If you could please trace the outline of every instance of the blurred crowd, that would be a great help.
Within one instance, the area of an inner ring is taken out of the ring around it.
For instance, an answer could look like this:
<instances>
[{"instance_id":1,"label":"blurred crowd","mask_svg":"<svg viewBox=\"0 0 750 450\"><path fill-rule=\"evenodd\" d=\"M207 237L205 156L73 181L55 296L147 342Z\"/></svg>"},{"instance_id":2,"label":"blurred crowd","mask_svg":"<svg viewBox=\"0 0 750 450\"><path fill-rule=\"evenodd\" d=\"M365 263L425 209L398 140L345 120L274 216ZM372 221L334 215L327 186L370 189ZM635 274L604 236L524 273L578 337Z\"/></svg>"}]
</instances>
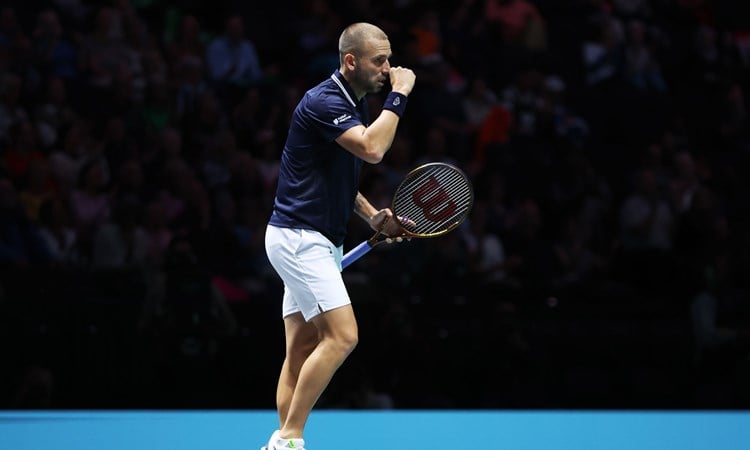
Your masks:
<instances>
[{"instance_id":1,"label":"blurred crowd","mask_svg":"<svg viewBox=\"0 0 750 450\"><path fill-rule=\"evenodd\" d=\"M168 2L161 0L59 0L4 4L0 9L0 298L7 363L5 404L12 407L271 406L275 372L262 369L281 354L278 313L280 286L264 255L263 238L290 116L301 94L338 68L337 41L342 28L355 21L372 21L388 33L394 52L391 63L415 69L418 80L392 148L381 164L365 168L361 189L378 207L386 207L404 173L423 162L446 161L464 169L474 181L475 203L469 220L457 231L431 241L412 241L373 252L344 273L360 318L362 340L350 365L321 403L333 407L712 407L750 406L750 290L750 127L747 92L750 87L750 4L725 0L522 0L384 1ZM108 345L72 359L50 354L49 345L82 346L81 333ZM140 390L141 396L86 396L84 379L104 390ZM371 231L354 219L346 248L368 238ZM380 112L382 93L369 96L373 118ZM87 358L104 358L106 367L86 365ZM502 368L489 371L476 366L488 360Z\"/></svg>"}]
</instances>

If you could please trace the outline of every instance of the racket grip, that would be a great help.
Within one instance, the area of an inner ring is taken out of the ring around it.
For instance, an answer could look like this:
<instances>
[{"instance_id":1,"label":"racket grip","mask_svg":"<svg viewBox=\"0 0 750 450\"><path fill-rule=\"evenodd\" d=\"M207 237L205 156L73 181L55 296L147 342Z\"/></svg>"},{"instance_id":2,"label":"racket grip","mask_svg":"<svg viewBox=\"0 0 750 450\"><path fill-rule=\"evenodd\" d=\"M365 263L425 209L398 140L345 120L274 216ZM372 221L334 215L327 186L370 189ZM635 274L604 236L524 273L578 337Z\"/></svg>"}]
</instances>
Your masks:
<instances>
[{"instance_id":1,"label":"racket grip","mask_svg":"<svg viewBox=\"0 0 750 450\"><path fill-rule=\"evenodd\" d=\"M342 270L347 267L370 251L372 247L368 241L364 241L345 254L342 258Z\"/></svg>"}]
</instances>

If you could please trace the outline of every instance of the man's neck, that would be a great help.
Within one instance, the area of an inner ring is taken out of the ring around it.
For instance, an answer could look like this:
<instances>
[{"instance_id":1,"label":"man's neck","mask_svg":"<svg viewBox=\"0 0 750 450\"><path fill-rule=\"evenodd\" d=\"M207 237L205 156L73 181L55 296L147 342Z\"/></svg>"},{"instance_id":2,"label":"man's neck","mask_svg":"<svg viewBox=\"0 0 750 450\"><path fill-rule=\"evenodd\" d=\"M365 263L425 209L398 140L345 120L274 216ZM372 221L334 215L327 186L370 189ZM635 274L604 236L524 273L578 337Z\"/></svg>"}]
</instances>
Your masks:
<instances>
[{"instance_id":1,"label":"man's neck","mask_svg":"<svg viewBox=\"0 0 750 450\"><path fill-rule=\"evenodd\" d=\"M351 88L355 95L357 101L360 101L367 93L366 91L358 89L351 81L351 72L350 72L343 68L338 69Z\"/></svg>"}]
</instances>

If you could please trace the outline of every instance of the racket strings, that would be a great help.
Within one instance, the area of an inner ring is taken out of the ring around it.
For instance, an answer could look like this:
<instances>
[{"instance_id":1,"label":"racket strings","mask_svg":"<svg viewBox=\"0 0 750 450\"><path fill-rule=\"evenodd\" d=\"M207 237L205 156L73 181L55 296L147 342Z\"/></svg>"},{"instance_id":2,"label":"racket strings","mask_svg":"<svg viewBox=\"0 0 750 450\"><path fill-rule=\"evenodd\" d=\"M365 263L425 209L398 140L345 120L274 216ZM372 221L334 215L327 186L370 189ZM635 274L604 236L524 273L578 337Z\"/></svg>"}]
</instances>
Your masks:
<instances>
[{"instance_id":1,"label":"racket strings","mask_svg":"<svg viewBox=\"0 0 750 450\"><path fill-rule=\"evenodd\" d=\"M470 209L473 203L473 194L471 186L466 176L455 168L442 166L432 166L415 173L413 177L405 180L394 198L394 211L398 216L407 217L417 225L407 228L413 233L425 235L449 231L461 222ZM427 218L427 211L434 211L444 212L445 207L455 209L454 213L436 220ZM426 195L422 194L419 204L415 203L413 196L418 191L426 187L433 187ZM431 178L437 182L431 182Z\"/></svg>"}]
</instances>

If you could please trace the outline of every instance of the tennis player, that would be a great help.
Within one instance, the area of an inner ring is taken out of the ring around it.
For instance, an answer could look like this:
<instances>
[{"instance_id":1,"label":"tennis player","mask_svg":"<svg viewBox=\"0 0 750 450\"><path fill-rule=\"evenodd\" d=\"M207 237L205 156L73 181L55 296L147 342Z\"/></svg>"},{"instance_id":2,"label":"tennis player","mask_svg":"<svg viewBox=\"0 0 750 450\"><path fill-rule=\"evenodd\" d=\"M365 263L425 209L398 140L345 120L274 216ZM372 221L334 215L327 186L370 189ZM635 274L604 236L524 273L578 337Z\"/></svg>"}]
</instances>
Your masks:
<instances>
[{"instance_id":1,"label":"tennis player","mask_svg":"<svg viewBox=\"0 0 750 450\"><path fill-rule=\"evenodd\" d=\"M304 449L303 433L309 414L336 371L356 346L358 339L358 327L348 294L341 275L341 263L346 227L354 211L376 231L382 226L386 236L398 236L402 231L389 208L377 210L358 190L359 176L363 162L378 164L390 147L415 82L415 75L411 69L390 66L391 46L387 36L379 27L366 23L355 23L346 28L339 38L340 69L305 94L295 109L282 155L274 208L266 230L265 244L268 258L284 283L282 314L285 328L286 352L277 387L277 407L281 427L273 433L264 450ZM381 114L370 124L366 95L380 91L388 79L391 83Z\"/></svg>"}]
</instances>

